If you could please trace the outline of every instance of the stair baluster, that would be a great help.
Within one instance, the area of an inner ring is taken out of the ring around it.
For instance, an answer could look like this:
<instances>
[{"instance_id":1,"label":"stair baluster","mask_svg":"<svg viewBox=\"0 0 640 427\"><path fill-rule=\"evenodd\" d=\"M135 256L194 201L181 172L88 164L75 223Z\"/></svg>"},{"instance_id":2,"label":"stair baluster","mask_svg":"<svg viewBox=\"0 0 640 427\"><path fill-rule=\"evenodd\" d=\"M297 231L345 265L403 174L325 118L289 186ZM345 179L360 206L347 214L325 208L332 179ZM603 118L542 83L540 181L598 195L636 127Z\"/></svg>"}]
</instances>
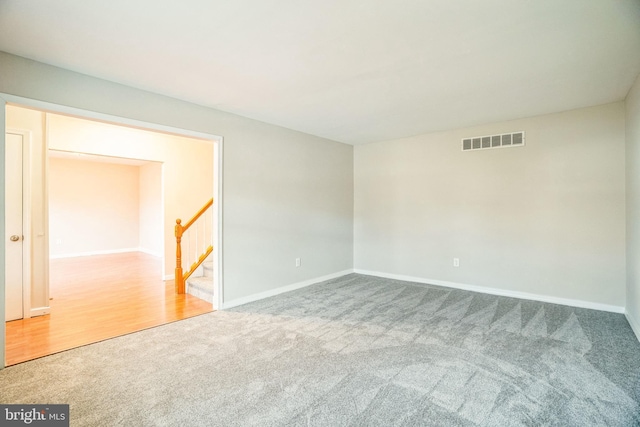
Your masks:
<instances>
[{"instance_id":1,"label":"stair baluster","mask_svg":"<svg viewBox=\"0 0 640 427\"><path fill-rule=\"evenodd\" d=\"M185 282L213 251L213 234L212 232L209 240L207 241L211 243L207 246L206 222L208 219L208 211L212 209L213 199L211 199L183 226L181 220L177 218L175 227L176 247L175 289L178 294L185 293ZM187 233L186 238L187 242L186 261L190 266L188 271L184 272L182 266L182 241L186 231ZM198 240L200 228L198 219L204 214L205 225L203 226L204 232L201 242L202 249L199 249ZM196 225L194 243L194 258L195 262L191 263L191 241L193 237L190 228L195 223ZM213 212L209 218L213 219Z\"/></svg>"}]
</instances>

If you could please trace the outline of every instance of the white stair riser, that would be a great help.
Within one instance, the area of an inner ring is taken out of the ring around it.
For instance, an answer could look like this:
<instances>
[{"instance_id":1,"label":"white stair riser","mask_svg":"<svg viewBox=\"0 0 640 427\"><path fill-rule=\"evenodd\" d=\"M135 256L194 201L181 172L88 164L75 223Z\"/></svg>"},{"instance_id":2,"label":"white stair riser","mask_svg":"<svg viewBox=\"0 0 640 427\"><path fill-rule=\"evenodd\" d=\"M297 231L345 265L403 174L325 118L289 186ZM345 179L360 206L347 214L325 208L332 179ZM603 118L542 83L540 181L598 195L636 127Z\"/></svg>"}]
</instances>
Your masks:
<instances>
[{"instance_id":1,"label":"white stair riser","mask_svg":"<svg viewBox=\"0 0 640 427\"><path fill-rule=\"evenodd\" d=\"M213 303L213 294L208 293L194 287L191 287L187 286L186 292L191 295L206 301L210 303Z\"/></svg>"},{"instance_id":2,"label":"white stair riser","mask_svg":"<svg viewBox=\"0 0 640 427\"><path fill-rule=\"evenodd\" d=\"M213 262L204 262L202 265L203 269L204 277L208 277L213 278Z\"/></svg>"},{"instance_id":3,"label":"white stair riser","mask_svg":"<svg viewBox=\"0 0 640 427\"><path fill-rule=\"evenodd\" d=\"M212 303L214 291L213 280L211 277L203 276L196 277L190 277L186 282L186 292L196 297Z\"/></svg>"}]
</instances>

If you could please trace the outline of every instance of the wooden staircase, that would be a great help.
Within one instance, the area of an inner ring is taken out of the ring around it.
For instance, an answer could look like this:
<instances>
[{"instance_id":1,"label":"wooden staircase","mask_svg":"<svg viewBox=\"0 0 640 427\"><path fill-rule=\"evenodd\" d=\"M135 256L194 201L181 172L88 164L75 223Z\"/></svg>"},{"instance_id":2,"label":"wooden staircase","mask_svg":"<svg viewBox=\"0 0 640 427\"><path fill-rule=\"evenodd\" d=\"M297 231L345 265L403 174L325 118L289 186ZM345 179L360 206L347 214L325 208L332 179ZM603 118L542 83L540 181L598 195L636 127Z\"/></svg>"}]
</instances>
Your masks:
<instances>
[{"instance_id":1,"label":"wooden staircase","mask_svg":"<svg viewBox=\"0 0 640 427\"><path fill-rule=\"evenodd\" d=\"M213 304L214 291L213 272L213 261L206 261L202 263L202 275L196 276L197 272L186 280L186 293L187 293Z\"/></svg>"},{"instance_id":2,"label":"wooden staircase","mask_svg":"<svg viewBox=\"0 0 640 427\"><path fill-rule=\"evenodd\" d=\"M214 284L213 279L213 263L209 258L213 251L213 199L211 199L183 226L181 219L177 219L175 227L176 249L175 288L177 294L189 293L197 297L213 303ZM185 271L183 267L183 262L190 267ZM187 247L183 252L183 245Z\"/></svg>"}]
</instances>

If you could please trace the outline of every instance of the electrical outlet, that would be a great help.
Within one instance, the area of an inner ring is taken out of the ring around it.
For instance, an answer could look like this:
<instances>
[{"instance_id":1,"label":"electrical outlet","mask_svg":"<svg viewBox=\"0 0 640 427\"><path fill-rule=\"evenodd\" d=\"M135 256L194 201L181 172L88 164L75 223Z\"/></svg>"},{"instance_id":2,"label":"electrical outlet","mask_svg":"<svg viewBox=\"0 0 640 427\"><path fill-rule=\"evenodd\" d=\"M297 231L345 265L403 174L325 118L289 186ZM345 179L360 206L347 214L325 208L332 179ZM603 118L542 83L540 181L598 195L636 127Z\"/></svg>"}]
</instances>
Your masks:
<instances>
[{"instance_id":1,"label":"electrical outlet","mask_svg":"<svg viewBox=\"0 0 640 427\"><path fill-rule=\"evenodd\" d=\"M459 258L453 258L453 265L454 267L458 267L460 266L460 262Z\"/></svg>"},{"instance_id":2,"label":"electrical outlet","mask_svg":"<svg viewBox=\"0 0 640 427\"><path fill-rule=\"evenodd\" d=\"M301 265L301 260L300 258L296 258L295 261L295 263L296 267L300 267Z\"/></svg>"}]
</instances>

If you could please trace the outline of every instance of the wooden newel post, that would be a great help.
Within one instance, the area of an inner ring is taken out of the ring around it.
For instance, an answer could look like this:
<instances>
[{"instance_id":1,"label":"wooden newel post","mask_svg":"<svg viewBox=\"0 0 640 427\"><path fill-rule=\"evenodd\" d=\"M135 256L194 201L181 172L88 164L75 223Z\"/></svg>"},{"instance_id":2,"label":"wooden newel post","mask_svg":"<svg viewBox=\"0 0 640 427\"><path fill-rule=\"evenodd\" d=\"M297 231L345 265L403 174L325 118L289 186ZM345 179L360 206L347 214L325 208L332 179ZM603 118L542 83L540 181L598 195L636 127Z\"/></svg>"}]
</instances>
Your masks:
<instances>
[{"instance_id":1,"label":"wooden newel post","mask_svg":"<svg viewBox=\"0 0 640 427\"><path fill-rule=\"evenodd\" d=\"M175 288L177 294L185 294L185 286L183 278L183 273L181 257L181 239L183 232L183 228L181 224L181 219L177 219L175 227L175 234L177 246L176 247L176 257L175 280Z\"/></svg>"}]
</instances>

